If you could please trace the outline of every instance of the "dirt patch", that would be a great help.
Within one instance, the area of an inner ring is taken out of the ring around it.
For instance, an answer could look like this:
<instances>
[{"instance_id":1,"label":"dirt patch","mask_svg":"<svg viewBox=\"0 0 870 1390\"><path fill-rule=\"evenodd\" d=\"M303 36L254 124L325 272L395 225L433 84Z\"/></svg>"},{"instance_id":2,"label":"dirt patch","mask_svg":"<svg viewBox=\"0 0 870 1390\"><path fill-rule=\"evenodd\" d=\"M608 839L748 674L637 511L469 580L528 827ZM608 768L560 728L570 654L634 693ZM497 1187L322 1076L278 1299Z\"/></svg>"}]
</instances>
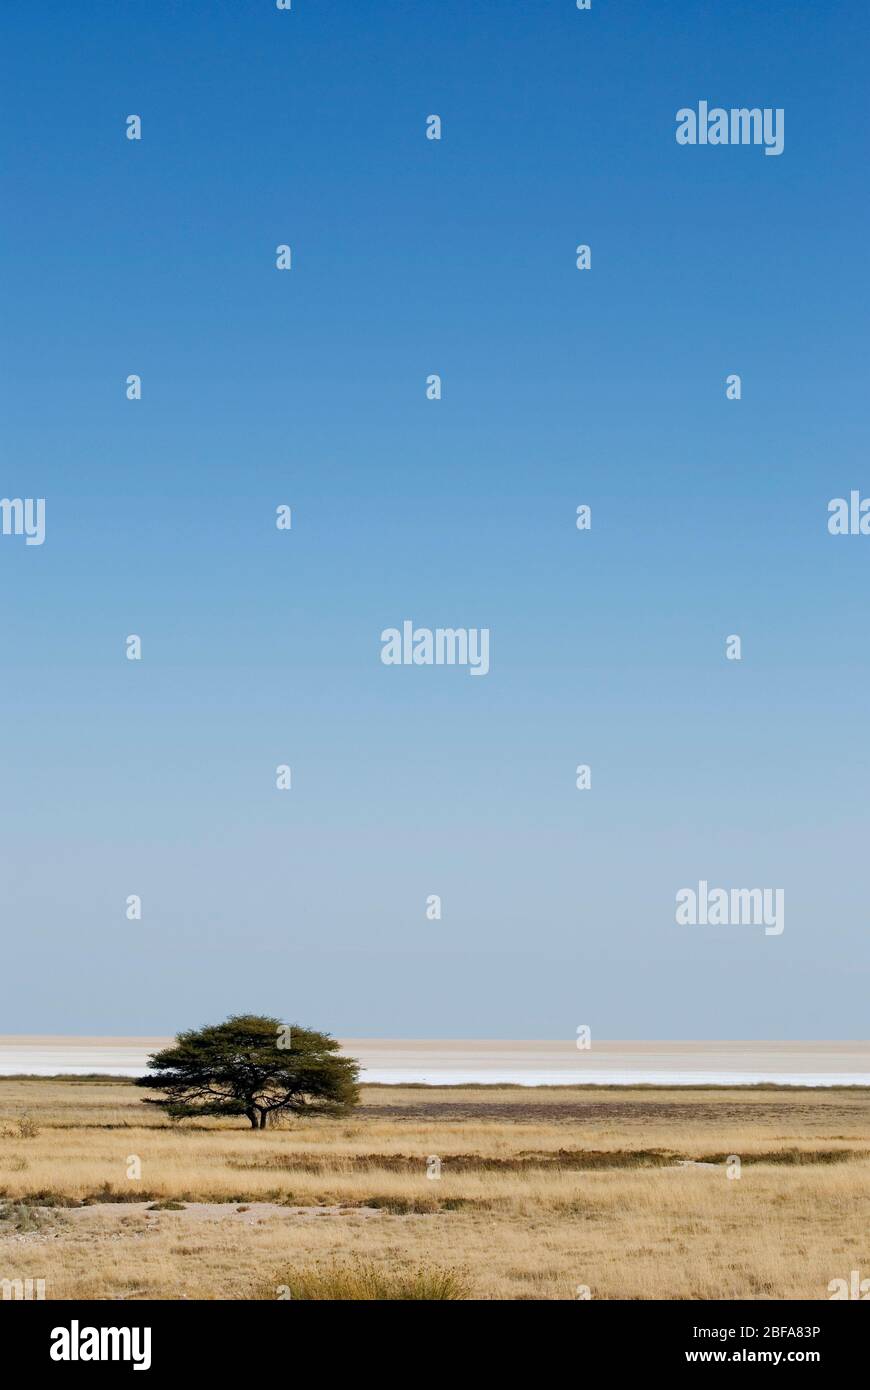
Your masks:
<instances>
[{"instance_id":1,"label":"dirt patch","mask_svg":"<svg viewBox=\"0 0 870 1390\"><path fill-rule=\"evenodd\" d=\"M241 1212L236 1204L221 1202L185 1202L183 1211L151 1210L148 1202L133 1203L123 1203L123 1217L141 1217L146 1224L200 1222L219 1222L232 1224L257 1225L268 1220L320 1220L331 1217L361 1216L365 1218L384 1216L383 1210L372 1207L350 1207L342 1205L294 1206L271 1202L250 1202ZM68 1209L64 1214L66 1219L76 1225L99 1225L108 1217L117 1222L119 1214L119 1204L94 1202L84 1206Z\"/></svg>"}]
</instances>

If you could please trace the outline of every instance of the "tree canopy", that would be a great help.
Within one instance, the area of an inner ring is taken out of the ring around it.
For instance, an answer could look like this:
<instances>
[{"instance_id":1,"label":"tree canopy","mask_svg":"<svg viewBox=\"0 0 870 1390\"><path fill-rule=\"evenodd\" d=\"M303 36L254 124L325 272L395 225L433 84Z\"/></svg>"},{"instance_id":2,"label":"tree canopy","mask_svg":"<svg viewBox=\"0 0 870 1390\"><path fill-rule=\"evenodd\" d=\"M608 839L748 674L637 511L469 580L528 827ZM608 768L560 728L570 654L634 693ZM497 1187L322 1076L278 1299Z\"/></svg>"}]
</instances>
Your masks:
<instances>
[{"instance_id":1,"label":"tree canopy","mask_svg":"<svg viewBox=\"0 0 870 1390\"><path fill-rule=\"evenodd\" d=\"M260 1015L236 1015L219 1024L179 1033L173 1045L149 1057L149 1074L135 1080L138 1086L165 1093L161 1098L143 1097L145 1103L160 1106L174 1119L192 1116L246 1116L253 1129L265 1129L280 1113L336 1114L359 1102L358 1062L340 1054L338 1042L329 1035Z\"/></svg>"}]
</instances>

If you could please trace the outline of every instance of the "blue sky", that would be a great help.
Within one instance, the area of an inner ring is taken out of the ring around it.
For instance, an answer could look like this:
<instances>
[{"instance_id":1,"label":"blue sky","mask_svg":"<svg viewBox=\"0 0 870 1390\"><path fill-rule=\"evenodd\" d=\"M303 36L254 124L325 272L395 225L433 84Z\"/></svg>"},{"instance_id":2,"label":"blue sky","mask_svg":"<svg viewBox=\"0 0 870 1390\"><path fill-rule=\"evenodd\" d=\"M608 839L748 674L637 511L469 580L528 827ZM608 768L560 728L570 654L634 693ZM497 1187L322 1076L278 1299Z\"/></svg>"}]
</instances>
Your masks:
<instances>
[{"instance_id":1,"label":"blue sky","mask_svg":"<svg viewBox=\"0 0 870 1390\"><path fill-rule=\"evenodd\" d=\"M601 1038L858 1037L867 1036L867 539L828 535L827 500L870 485L866 461L867 127L863 96L870 20L861 3L614 3L369 0L297 0L288 14L264 0L65 4L10 7L3 17L4 312L1 495L46 498L46 544L0 536L4 628L0 1032L161 1033L249 1009L351 1035L572 1038L579 1023ZM491 673L381 665L380 632L409 618L421 625L490 628ZM785 152L676 145L674 113L696 103L784 108ZM785 888L786 929L676 927L674 894L698 883ZM142 635L143 661L125 660L126 634ZM576 764L592 765L592 791L575 790ZM278 504L293 506L293 531L273 527ZM274 269L278 244L293 246L292 272ZM724 660L729 633L742 635L743 661ZM293 791L274 789L279 763L293 766ZM592 531L575 530L577 504L593 506ZM140 893L144 920L126 921L125 899ZM575 270L579 242L592 246L592 271ZM142 401L125 399L128 374L142 375ZM142 141L124 138L128 114L142 116ZM730 372L742 375L742 400L724 399ZM426 920L427 895L442 895L442 921ZM428 374L443 376L443 399L426 400ZM442 116L442 141L424 138L429 114Z\"/></svg>"}]
</instances>

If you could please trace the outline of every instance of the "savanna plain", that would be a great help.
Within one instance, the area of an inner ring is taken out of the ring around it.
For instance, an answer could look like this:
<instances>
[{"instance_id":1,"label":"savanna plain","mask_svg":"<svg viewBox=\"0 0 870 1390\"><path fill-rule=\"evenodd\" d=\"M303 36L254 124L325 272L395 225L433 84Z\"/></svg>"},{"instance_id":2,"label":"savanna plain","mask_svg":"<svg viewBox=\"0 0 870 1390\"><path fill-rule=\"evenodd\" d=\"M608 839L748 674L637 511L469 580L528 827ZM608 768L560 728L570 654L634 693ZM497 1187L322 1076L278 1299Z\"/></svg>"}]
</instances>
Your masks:
<instances>
[{"instance_id":1,"label":"savanna plain","mask_svg":"<svg viewBox=\"0 0 870 1390\"><path fill-rule=\"evenodd\" d=\"M297 1119L261 1133L231 1119L170 1121L125 1078L79 1077L0 1078L0 1280L44 1280L46 1299L579 1299L827 1299L830 1281L870 1274L870 1089L858 1088L477 1087L363 1086L361 1104L345 1118Z\"/></svg>"}]
</instances>

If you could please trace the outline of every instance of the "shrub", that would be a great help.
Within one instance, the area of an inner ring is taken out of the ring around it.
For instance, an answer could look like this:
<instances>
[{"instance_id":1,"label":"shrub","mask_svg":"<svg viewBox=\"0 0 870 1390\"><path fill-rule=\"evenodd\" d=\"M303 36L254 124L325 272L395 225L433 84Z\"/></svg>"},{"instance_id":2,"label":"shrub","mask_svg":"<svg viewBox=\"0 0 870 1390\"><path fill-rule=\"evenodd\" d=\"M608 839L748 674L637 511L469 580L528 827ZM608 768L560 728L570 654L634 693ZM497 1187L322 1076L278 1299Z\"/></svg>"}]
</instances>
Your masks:
<instances>
[{"instance_id":1,"label":"shrub","mask_svg":"<svg viewBox=\"0 0 870 1390\"><path fill-rule=\"evenodd\" d=\"M394 1270L370 1261L359 1261L288 1272L277 1277L269 1288L261 1291L260 1298L287 1298L298 1301L459 1301L471 1297L466 1278L455 1269L419 1268L415 1270Z\"/></svg>"},{"instance_id":2,"label":"shrub","mask_svg":"<svg viewBox=\"0 0 870 1390\"><path fill-rule=\"evenodd\" d=\"M0 1220L3 1224L2 1229L4 1234L10 1231L16 1234L28 1234L40 1232L51 1221L48 1216L25 1203L8 1203L0 1207Z\"/></svg>"},{"instance_id":3,"label":"shrub","mask_svg":"<svg viewBox=\"0 0 870 1390\"><path fill-rule=\"evenodd\" d=\"M29 1114L24 1113L13 1124L0 1126L0 1138L11 1139L32 1139L38 1136L40 1132L36 1123Z\"/></svg>"}]
</instances>

